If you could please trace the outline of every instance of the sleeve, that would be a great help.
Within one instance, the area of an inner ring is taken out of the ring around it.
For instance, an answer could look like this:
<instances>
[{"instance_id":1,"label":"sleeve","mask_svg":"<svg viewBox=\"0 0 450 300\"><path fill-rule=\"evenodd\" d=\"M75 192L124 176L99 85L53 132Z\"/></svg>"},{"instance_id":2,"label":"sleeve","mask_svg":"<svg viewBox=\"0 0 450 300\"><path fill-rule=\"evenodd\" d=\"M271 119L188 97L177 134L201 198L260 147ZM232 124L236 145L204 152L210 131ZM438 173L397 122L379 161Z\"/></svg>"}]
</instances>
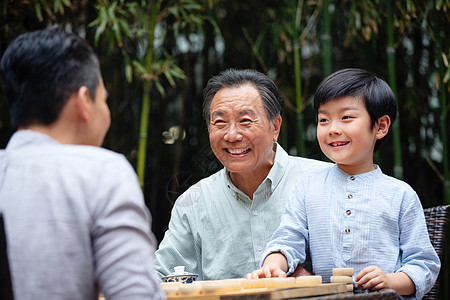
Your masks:
<instances>
[{"instance_id":1,"label":"sleeve","mask_svg":"<svg viewBox=\"0 0 450 300\"><path fill-rule=\"evenodd\" d=\"M91 237L95 269L95 276L98 281L99 287L107 299L160 299L165 297L160 287L154 266L154 253L156 246L156 240L151 230L151 218L150 213L145 205L142 193L134 170L122 155L120 158L104 164L91 200L93 208L92 220Z\"/></svg>"},{"instance_id":2,"label":"sleeve","mask_svg":"<svg viewBox=\"0 0 450 300\"><path fill-rule=\"evenodd\" d=\"M405 195L399 220L400 232L400 247L402 262L402 267L396 271L406 273L414 283L416 288L416 298L420 299L431 289L437 278L440 268L440 261L430 241L427 229L422 206L416 193L411 188Z\"/></svg>"},{"instance_id":3,"label":"sleeve","mask_svg":"<svg viewBox=\"0 0 450 300\"><path fill-rule=\"evenodd\" d=\"M191 189L189 189L177 199L171 213L171 217L167 231L156 252L156 271L160 277L168 275L173 272L175 266L185 266L186 271L199 275L198 281L203 278L200 256L200 251L195 238L194 230L195 226L193 219L194 208L192 208Z\"/></svg>"},{"instance_id":4,"label":"sleeve","mask_svg":"<svg viewBox=\"0 0 450 300\"><path fill-rule=\"evenodd\" d=\"M306 214L304 185L302 179L305 177L301 177L293 186L289 198L282 215L280 225L273 235L266 247L261 259L260 264L262 267L264 260L270 253L277 252L283 253L287 260L289 268L287 274L294 272L299 263L305 262L306 256L306 247L308 235L308 230Z\"/></svg>"}]
</instances>

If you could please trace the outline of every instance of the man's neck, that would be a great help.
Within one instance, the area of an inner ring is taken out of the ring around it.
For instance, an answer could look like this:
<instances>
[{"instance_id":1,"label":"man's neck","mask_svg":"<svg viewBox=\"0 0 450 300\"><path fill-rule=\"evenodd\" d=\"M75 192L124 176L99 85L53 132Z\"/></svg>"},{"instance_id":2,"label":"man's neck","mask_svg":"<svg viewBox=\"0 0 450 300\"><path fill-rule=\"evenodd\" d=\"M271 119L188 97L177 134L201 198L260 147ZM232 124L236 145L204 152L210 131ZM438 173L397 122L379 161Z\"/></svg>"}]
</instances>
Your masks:
<instances>
[{"instance_id":1,"label":"man's neck","mask_svg":"<svg viewBox=\"0 0 450 300\"><path fill-rule=\"evenodd\" d=\"M29 130L41 133L49 136L53 139L57 141L62 144L77 144L76 140L73 135L69 131L65 130L61 130L61 127L54 124L48 125L35 124L27 126L21 127L20 126L19 130Z\"/></svg>"},{"instance_id":2,"label":"man's neck","mask_svg":"<svg viewBox=\"0 0 450 300\"><path fill-rule=\"evenodd\" d=\"M229 175L231 180L235 186L245 194L253 201L253 195L258 188L261 184L267 177L274 163L275 157L276 152L274 147L274 150L271 155L266 165L262 167L258 170L253 172L230 172Z\"/></svg>"}]
</instances>

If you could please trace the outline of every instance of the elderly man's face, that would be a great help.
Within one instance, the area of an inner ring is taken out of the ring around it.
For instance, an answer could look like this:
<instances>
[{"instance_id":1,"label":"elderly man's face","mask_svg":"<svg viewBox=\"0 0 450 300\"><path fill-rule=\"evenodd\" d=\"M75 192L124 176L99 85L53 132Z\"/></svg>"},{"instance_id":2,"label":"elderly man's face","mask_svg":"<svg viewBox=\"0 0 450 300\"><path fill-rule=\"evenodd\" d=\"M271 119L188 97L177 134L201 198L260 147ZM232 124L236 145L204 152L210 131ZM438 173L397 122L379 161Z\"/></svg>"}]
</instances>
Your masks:
<instances>
[{"instance_id":1,"label":"elderly man's face","mask_svg":"<svg viewBox=\"0 0 450 300\"><path fill-rule=\"evenodd\" d=\"M277 140L281 123L281 118L279 115L272 123L268 118L260 96L256 88L251 85L245 85L240 87L230 88L224 88L218 91L214 97L211 104L210 109L211 116L209 132L210 141L213 152L225 167L231 172L254 175L260 172L268 172L272 165L274 157L273 144Z\"/></svg>"}]
</instances>

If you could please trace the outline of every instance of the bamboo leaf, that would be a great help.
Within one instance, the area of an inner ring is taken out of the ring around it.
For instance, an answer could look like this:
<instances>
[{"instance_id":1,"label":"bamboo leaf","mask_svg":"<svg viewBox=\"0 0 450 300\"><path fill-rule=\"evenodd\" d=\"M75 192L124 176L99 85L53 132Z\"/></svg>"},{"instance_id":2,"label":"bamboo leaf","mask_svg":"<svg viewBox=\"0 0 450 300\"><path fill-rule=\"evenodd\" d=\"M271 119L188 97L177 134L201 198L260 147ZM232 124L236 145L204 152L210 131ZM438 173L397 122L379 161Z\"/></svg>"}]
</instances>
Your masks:
<instances>
[{"instance_id":1,"label":"bamboo leaf","mask_svg":"<svg viewBox=\"0 0 450 300\"><path fill-rule=\"evenodd\" d=\"M450 78L450 67L448 67L444 75L443 81L444 83L448 83Z\"/></svg>"},{"instance_id":2,"label":"bamboo leaf","mask_svg":"<svg viewBox=\"0 0 450 300\"><path fill-rule=\"evenodd\" d=\"M135 68L142 74L146 74L147 72L145 68L139 61L135 60L133 60L132 63Z\"/></svg>"},{"instance_id":3,"label":"bamboo leaf","mask_svg":"<svg viewBox=\"0 0 450 300\"><path fill-rule=\"evenodd\" d=\"M193 3L191 4L187 4L182 6L187 10L201 10L202 8L203 7L199 4Z\"/></svg>"},{"instance_id":4,"label":"bamboo leaf","mask_svg":"<svg viewBox=\"0 0 450 300\"><path fill-rule=\"evenodd\" d=\"M133 37L133 35L129 27L127 22L122 19L118 19L118 23L121 31L122 32L124 33L126 37L131 38Z\"/></svg>"},{"instance_id":5,"label":"bamboo leaf","mask_svg":"<svg viewBox=\"0 0 450 300\"><path fill-rule=\"evenodd\" d=\"M43 21L43 19L41 5L39 2L36 2L35 5L35 9L36 15L40 23L41 22Z\"/></svg>"},{"instance_id":6,"label":"bamboo leaf","mask_svg":"<svg viewBox=\"0 0 450 300\"><path fill-rule=\"evenodd\" d=\"M120 30L117 20L115 23L114 21L112 28L114 35L119 47L121 47L123 46L121 33Z\"/></svg>"},{"instance_id":7,"label":"bamboo leaf","mask_svg":"<svg viewBox=\"0 0 450 300\"><path fill-rule=\"evenodd\" d=\"M255 47L258 49L260 48L262 41L263 41L268 28L265 26L258 35L258 36L254 43Z\"/></svg>"},{"instance_id":8,"label":"bamboo leaf","mask_svg":"<svg viewBox=\"0 0 450 300\"><path fill-rule=\"evenodd\" d=\"M214 29L214 33L218 36L222 36L221 33L221 31L218 25L215 20L211 17L207 17L208 22L212 25Z\"/></svg>"},{"instance_id":9,"label":"bamboo leaf","mask_svg":"<svg viewBox=\"0 0 450 300\"><path fill-rule=\"evenodd\" d=\"M102 8L99 13L98 20L99 21L95 23L100 23L96 30L94 38L94 42L97 46L101 34L105 31L107 23L107 17L106 12L104 8ZM88 26L93 26L96 25L92 23Z\"/></svg>"},{"instance_id":10,"label":"bamboo leaf","mask_svg":"<svg viewBox=\"0 0 450 300\"><path fill-rule=\"evenodd\" d=\"M128 82L131 83L132 81L133 76L132 75L132 68L131 64L127 63L126 62L125 69L125 74Z\"/></svg>"},{"instance_id":11,"label":"bamboo leaf","mask_svg":"<svg viewBox=\"0 0 450 300\"><path fill-rule=\"evenodd\" d=\"M169 71L172 76L179 79L185 79L186 76L184 74L182 70L178 68L179 69L174 68L178 66L174 65L170 71Z\"/></svg>"},{"instance_id":12,"label":"bamboo leaf","mask_svg":"<svg viewBox=\"0 0 450 300\"><path fill-rule=\"evenodd\" d=\"M173 77L170 73L169 70L165 69L163 72L169 83L172 87L176 87L174 86L176 85Z\"/></svg>"},{"instance_id":13,"label":"bamboo leaf","mask_svg":"<svg viewBox=\"0 0 450 300\"><path fill-rule=\"evenodd\" d=\"M361 16L359 12L355 12L355 27L358 29L362 28L361 27Z\"/></svg>"},{"instance_id":14,"label":"bamboo leaf","mask_svg":"<svg viewBox=\"0 0 450 300\"><path fill-rule=\"evenodd\" d=\"M195 15L191 14L189 14L189 16L190 20L191 20L198 24L202 24L203 23L202 19Z\"/></svg>"},{"instance_id":15,"label":"bamboo leaf","mask_svg":"<svg viewBox=\"0 0 450 300\"><path fill-rule=\"evenodd\" d=\"M165 91L163 87L159 81L155 81L155 85L160 94L163 96L165 95Z\"/></svg>"},{"instance_id":16,"label":"bamboo leaf","mask_svg":"<svg viewBox=\"0 0 450 300\"><path fill-rule=\"evenodd\" d=\"M53 14L51 8L45 3L43 3L43 7L45 11L47 14L47 15L52 16L53 16Z\"/></svg>"},{"instance_id":17,"label":"bamboo leaf","mask_svg":"<svg viewBox=\"0 0 450 300\"><path fill-rule=\"evenodd\" d=\"M58 12L62 15L64 14L64 4L59 0L55 0L54 5L54 11L55 13Z\"/></svg>"},{"instance_id":18,"label":"bamboo leaf","mask_svg":"<svg viewBox=\"0 0 450 300\"><path fill-rule=\"evenodd\" d=\"M115 9L117 5L117 3L115 0L108 9L108 16L111 21L115 20L116 19L115 14Z\"/></svg>"},{"instance_id":19,"label":"bamboo leaf","mask_svg":"<svg viewBox=\"0 0 450 300\"><path fill-rule=\"evenodd\" d=\"M406 3L406 7L407 11L411 11L412 9L412 5L411 0L407 0Z\"/></svg>"},{"instance_id":20,"label":"bamboo leaf","mask_svg":"<svg viewBox=\"0 0 450 300\"><path fill-rule=\"evenodd\" d=\"M168 10L171 14L175 16L175 18L177 18L178 20L179 16L178 11L173 7L169 7Z\"/></svg>"}]
</instances>

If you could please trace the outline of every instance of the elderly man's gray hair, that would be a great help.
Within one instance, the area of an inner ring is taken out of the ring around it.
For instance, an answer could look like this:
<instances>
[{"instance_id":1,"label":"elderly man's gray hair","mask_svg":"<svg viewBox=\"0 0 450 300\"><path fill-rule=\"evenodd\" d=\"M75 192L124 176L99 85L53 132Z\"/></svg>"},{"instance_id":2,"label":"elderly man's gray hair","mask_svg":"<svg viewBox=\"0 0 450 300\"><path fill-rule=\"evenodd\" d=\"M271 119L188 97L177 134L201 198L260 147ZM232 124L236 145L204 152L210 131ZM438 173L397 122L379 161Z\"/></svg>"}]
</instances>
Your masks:
<instances>
[{"instance_id":1,"label":"elderly man's gray hair","mask_svg":"<svg viewBox=\"0 0 450 300\"><path fill-rule=\"evenodd\" d=\"M278 90L274 82L266 75L257 71L249 69L240 70L234 69L227 69L212 77L208 82L203 92L203 114L208 126L210 125L210 109L211 103L216 93L223 88L233 88L242 86L248 84L256 88L262 100L262 103L266 111L268 119L272 121L281 113L281 108L282 100L279 95Z\"/></svg>"}]
</instances>

